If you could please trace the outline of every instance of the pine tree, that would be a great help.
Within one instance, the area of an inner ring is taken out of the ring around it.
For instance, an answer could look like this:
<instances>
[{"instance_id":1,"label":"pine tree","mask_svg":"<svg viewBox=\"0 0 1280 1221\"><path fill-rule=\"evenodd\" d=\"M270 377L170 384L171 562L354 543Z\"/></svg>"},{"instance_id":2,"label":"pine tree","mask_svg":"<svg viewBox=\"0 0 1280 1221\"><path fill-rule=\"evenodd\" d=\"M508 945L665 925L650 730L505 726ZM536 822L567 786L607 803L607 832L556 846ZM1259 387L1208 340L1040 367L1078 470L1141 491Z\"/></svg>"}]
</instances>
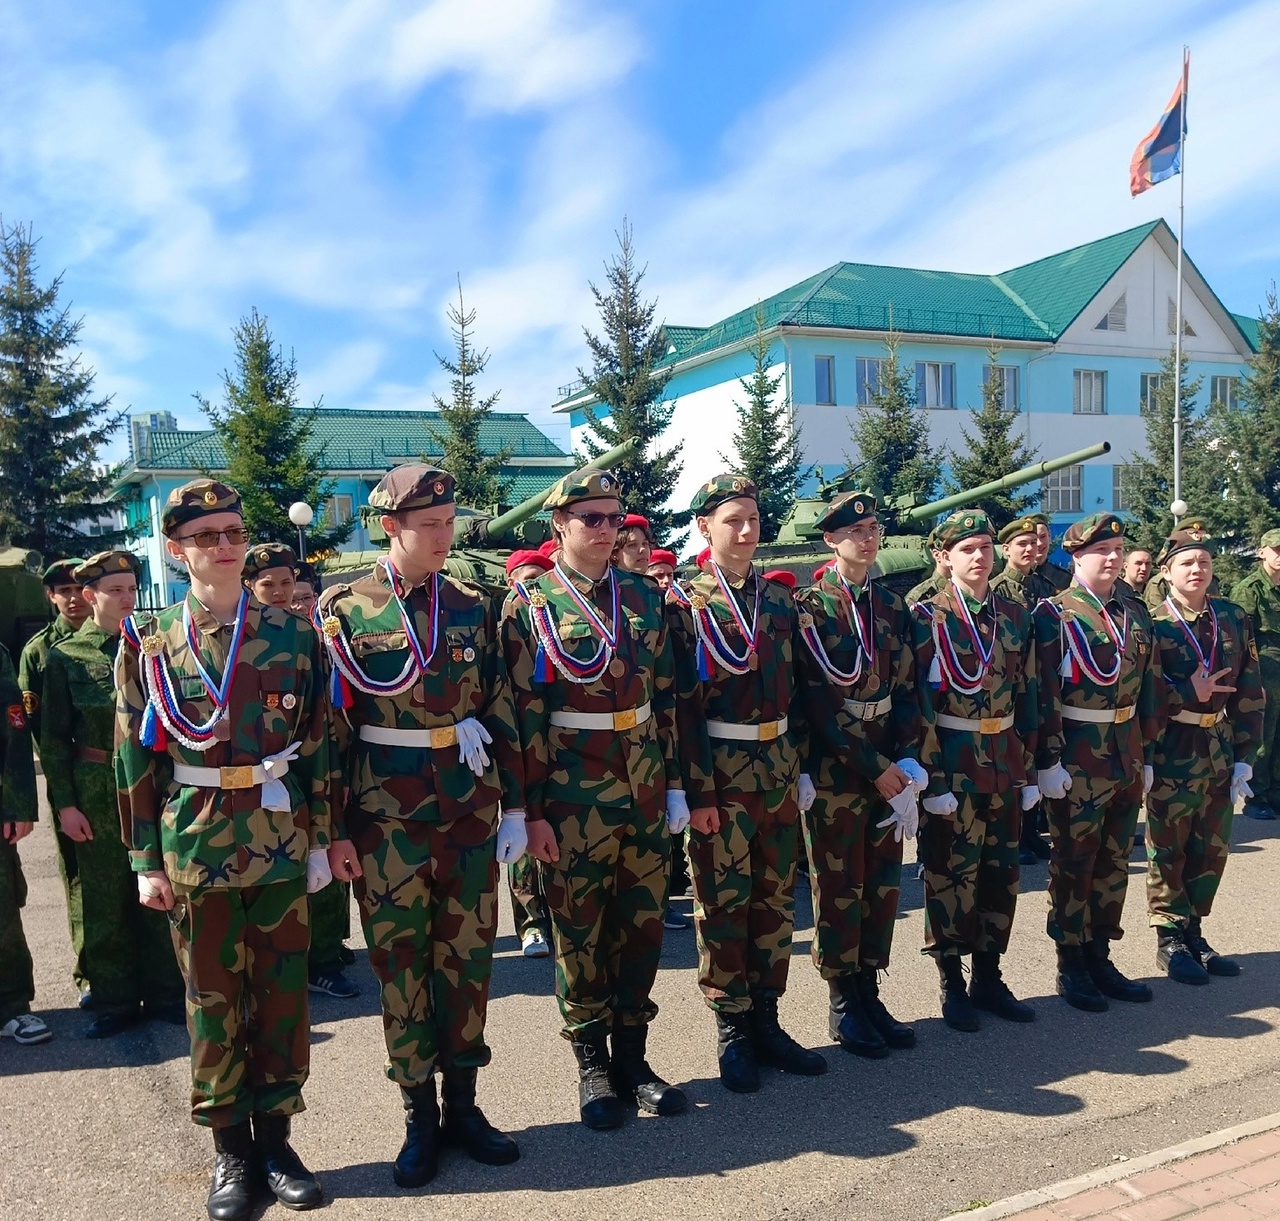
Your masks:
<instances>
[{"instance_id":1,"label":"pine tree","mask_svg":"<svg viewBox=\"0 0 1280 1221\"><path fill-rule=\"evenodd\" d=\"M802 478L802 453L798 429L793 427L788 396L776 401L784 373L770 374L770 343L764 332L765 317L758 307L755 316L756 332L748 348L754 362L752 373L739 381L747 397L745 402L734 401L739 425L732 438L736 457L722 456L723 461L732 469L748 477L758 486L762 543L772 542L790 509Z\"/></svg>"},{"instance_id":2,"label":"pine tree","mask_svg":"<svg viewBox=\"0 0 1280 1221\"><path fill-rule=\"evenodd\" d=\"M1016 404L1004 404L1004 383L995 374L1001 352L994 346L988 349L989 371L982 388L982 407L973 416L974 434L962 425L960 430L968 452L952 451L949 477L946 481L946 494L957 493L1000 478L1035 461L1037 452L1014 432L1020 416ZM1033 508L1039 500L1039 491L1025 489L1035 485L1025 485L983 498L973 506L984 511L997 530Z\"/></svg>"},{"instance_id":3,"label":"pine tree","mask_svg":"<svg viewBox=\"0 0 1280 1221\"><path fill-rule=\"evenodd\" d=\"M478 400L474 381L488 365L489 351L475 348L470 330L476 318L476 311L465 307L460 277L458 305L449 307L447 314L456 352L452 359L435 354L441 368L450 374L451 397L447 400L433 394L433 402L447 431L436 434L444 449L439 464L455 478L455 497L459 504L486 508L502 503L510 488L510 481L503 476L503 469L512 454L508 447L487 455L481 444L482 430L500 396L500 391Z\"/></svg>"},{"instance_id":4,"label":"pine tree","mask_svg":"<svg viewBox=\"0 0 1280 1221\"><path fill-rule=\"evenodd\" d=\"M28 226L6 227L0 218L0 534L13 545L38 551L48 559L87 554L122 542L126 534L113 532L90 536L83 527L106 514L111 475L100 463L99 452L122 422L123 414L111 411L111 397L92 398L94 375L73 352L83 321L70 319L68 309L58 307L62 276L40 287L34 255L36 243Z\"/></svg>"},{"instance_id":5,"label":"pine tree","mask_svg":"<svg viewBox=\"0 0 1280 1221\"><path fill-rule=\"evenodd\" d=\"M891 329L885 341L886 357L881 361L877 387L870 394L870 404L859 407L857 420L851 425L851 434L858 451L858 470L862 484L883 500L888 498L909 502L912 498L920 502L932 499L941 477L942 463L940 455L931 445L928 420L925 413L917 410L913 373L899 361L899 335ZM923 533L927 527L921 523L906 528Z\"/></svg>"},{"instance_id":6,"label":"pine tree","mask_svg":"<svg viewBox=\"0 0 1280 1221\"><path fill-rule=\"evenodd\" d=\"M220 436L226 456L225 477L241 494L244 518L253 542L275 541L297 546L298 531L287 516L290 505L301 500L318 512L306 536L308 555L336 547L346 540L354 526L354 520L339 524L328 521L321 509L333 493L334 483L325 478L325 452L313 444L313 428L318 402L309 410L297 409L297 366L292 353L286 358L281 347L274 343L267 318L254 309L232 330L236 351L235 370L223 372L224 404L216 406L198 394L194 397Z\"/></svg>"},{"instance_id":7,"label":"pine tree","mask_svg":"<svg viewBox=\"0 0 1280 1221\"><path fill-rule=\"evenodd\" d=\"M599 337L584 327L584 334L592 359L592 371L577 370L585 388L595 401L585 409L593 433L582 440L588 457L594 458L634 436L641 438L638 450L614 467L622 482L626 509L648 516L656 541L664 542L677 517L685 518L683 511L669 512L666 507L683 468L680 443L664 450L657 443L672 421L675 403L663 400L672 371L657 368L667 349L661 325L655 325L656 301L643 301L639 293L646 269L637 265L631 228L625 218L618 238L619 252L606 267L607 292L590 285L604 327Z\"/></svg>"}]
</instances>

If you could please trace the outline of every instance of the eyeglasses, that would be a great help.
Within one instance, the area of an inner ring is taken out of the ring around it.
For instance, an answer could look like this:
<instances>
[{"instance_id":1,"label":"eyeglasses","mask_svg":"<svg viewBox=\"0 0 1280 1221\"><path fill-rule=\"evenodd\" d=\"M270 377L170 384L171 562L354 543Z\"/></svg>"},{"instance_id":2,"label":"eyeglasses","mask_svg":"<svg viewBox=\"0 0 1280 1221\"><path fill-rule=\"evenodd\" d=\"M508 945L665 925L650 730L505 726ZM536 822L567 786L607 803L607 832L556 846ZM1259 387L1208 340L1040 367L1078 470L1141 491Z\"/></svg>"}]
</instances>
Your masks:
<instances>
[{"instance_id":1,"label":"eyeglasses","mask_svg":"<svg viewBox=\"0 0 1280 1221\"><path fill-rule=\"evenodd\" d=\"M567 515L573 517L582 522L588 530L597 530L606 525L616 529L621 528L626 521L626 514L622 512L607 513L599 512L576 513L568 510Z\"/></svg>"},{"instance_id":2,"label":"eyeglasses","mask_svg":"<svg viewBox=\"0 0 1280 1221\"><path fill-rule=\"evenodd\" d=\"M247 544L249 540L249 531L243 527L236 527L223 530L206 530L197 532L178 538L178 542L183 543L192 542L200 549L209 550L217 547L221 539L225 538L228 544L233 546Z\"/></svg>"}]
</instances>

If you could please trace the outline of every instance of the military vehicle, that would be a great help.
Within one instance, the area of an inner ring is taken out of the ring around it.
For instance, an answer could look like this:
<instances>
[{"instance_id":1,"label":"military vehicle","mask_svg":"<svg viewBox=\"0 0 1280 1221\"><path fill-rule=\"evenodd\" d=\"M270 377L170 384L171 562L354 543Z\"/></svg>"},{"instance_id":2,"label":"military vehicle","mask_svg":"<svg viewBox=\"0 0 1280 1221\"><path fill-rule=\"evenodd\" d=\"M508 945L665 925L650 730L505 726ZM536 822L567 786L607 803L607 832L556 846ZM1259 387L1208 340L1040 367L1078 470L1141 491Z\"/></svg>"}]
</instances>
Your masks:
<instances>
[{"instance_id":1,"label":"military vehicle","mask_svg":"<svg viewBox=\"0 0 1280 1221\"><path fill-rule=\"evenodd\" d=\"M39 552L10 546L0 548L0 641L9 651L16 667L21 649L28 639L47 624L53 618L51 605L45 595L41 578L42 560Z\"/></svg>"},{"instance_id":2,"label":"military vehicle","mask_svg":"<svg viewBox=\"0 0 1280 1221\"><path fill-rule=\"evenodd\" d=\"M455 521L453 548L444 570L450 575L495 590L506 590L505 562L513 550L537 547L550 538L550 522L537 517L555 481L540 492L504 512L486 511L459 505ZM376 549L340 553L324 560L320 566L323 585L354 581L371 572L386 550ZM641 443L634 437L585 464L586 468L599 469L608 467L632 454ZM385 541L386 536L378 522L382 511L365 506L360 510L363 523L372 540Z\"/></svg>"}]
</instances>

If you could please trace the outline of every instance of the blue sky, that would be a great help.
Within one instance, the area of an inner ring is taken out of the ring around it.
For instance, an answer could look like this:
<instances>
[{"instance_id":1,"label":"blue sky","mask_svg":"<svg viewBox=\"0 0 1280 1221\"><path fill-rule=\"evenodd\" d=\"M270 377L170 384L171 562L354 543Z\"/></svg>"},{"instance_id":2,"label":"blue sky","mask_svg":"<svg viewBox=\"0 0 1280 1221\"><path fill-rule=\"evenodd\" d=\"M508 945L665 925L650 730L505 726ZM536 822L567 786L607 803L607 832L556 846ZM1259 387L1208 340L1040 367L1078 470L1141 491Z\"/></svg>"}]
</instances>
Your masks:
<instances>
[{"instance_id":1,"label":"blue sky","mask_svg":"<svg viewBox=\"0 0 1280 1221\"><path fill-rule=\"evenodd\" d=\"M567 443L567 427L548 407L586 357L580 328L596 323L587 281L600 278L623 214L630 218L661 318L705 325L842 259L990 273L1162 215L1176 222L1177 181L1129 199L1127 161L1175 86L1183 41L1193 46L1187 162L1188 251L1230 309L1256 312L1280 265L1280 1L1004 0L911 3L544 0L0 0L0 215L36 227L43 273L65 272L65 297L84 318L83 348L101 389L138 411L169 409L191 427L203 422L192 393L217 396L236 320L255 305L298 359L305 396L336 407L425 406L445 382L431 353L449 350L444 315L459 273L492 360L483 386Z\"/></svg>"}]
</instances>

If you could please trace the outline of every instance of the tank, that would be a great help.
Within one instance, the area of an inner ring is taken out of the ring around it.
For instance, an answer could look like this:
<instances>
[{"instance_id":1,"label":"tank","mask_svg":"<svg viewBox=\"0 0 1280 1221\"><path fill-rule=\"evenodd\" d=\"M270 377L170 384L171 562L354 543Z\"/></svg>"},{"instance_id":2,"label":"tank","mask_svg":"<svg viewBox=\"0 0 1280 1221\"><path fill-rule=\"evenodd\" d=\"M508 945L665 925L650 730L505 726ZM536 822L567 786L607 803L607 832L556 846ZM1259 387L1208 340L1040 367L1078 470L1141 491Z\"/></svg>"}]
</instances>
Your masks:
<instances>
[{"instance_id":1,"label":"tank","mask_svg":"<svg viewBox=\"0 0 1280 1221\"><path fill-rule=\"evenodd\" d=\"M45 595L40 573L42 565L41 553L17 547L0 547L0 641L9 651L16 667L21 648L34 634L50 622L52 615L51 605Z\"/></svg>"},{"instance_id":2,"label":"tank","mask_svg":"<svg viewBox=\"0 0 1280 1221\"><path fill-rule=\"evenodd\" d=\"M513 507L500 512L496 507L488 511L461 505L457 506L452 551L444 569L449 575L495 590L506 591L506 560L513 550L537 547L550 537L550 523L537 517L557 479L540 492ZM323 585L347 583L369 574L386 551L379 549L339 553L323 561L320 566ZM641 444L638 436L632 438L585 464L583 469L604 469L629 456ZM371 539L385 542L386 537L379 523L382 511L365 506L360 510L363 523Z\"/></svg>"},{"instance_id":3,"label":"tank","mask_svg":"<svg viewBox=\"0 0 1280 1221\"><path fill-rule=\"evenodd\" d=\"M905 593L928 575L934 564L924 536L904 532L904 528L972 504L992 494L1038 480L1051 473L1110 452L1110 442L1100 442L1074 452L1027 466L982 485L936 500L919 503L915 497L884 502L879 515L886 531L872 574L898 593ZM821 482L814 496L797 499L774 542L760 546L755 556L761 570L783 569L794 573L802 586L811 583L815 569L833 558L816 524L832 499L841 493L860 489L857 467L847 469L833 480Z\"/></svg>"}]
</instances>

